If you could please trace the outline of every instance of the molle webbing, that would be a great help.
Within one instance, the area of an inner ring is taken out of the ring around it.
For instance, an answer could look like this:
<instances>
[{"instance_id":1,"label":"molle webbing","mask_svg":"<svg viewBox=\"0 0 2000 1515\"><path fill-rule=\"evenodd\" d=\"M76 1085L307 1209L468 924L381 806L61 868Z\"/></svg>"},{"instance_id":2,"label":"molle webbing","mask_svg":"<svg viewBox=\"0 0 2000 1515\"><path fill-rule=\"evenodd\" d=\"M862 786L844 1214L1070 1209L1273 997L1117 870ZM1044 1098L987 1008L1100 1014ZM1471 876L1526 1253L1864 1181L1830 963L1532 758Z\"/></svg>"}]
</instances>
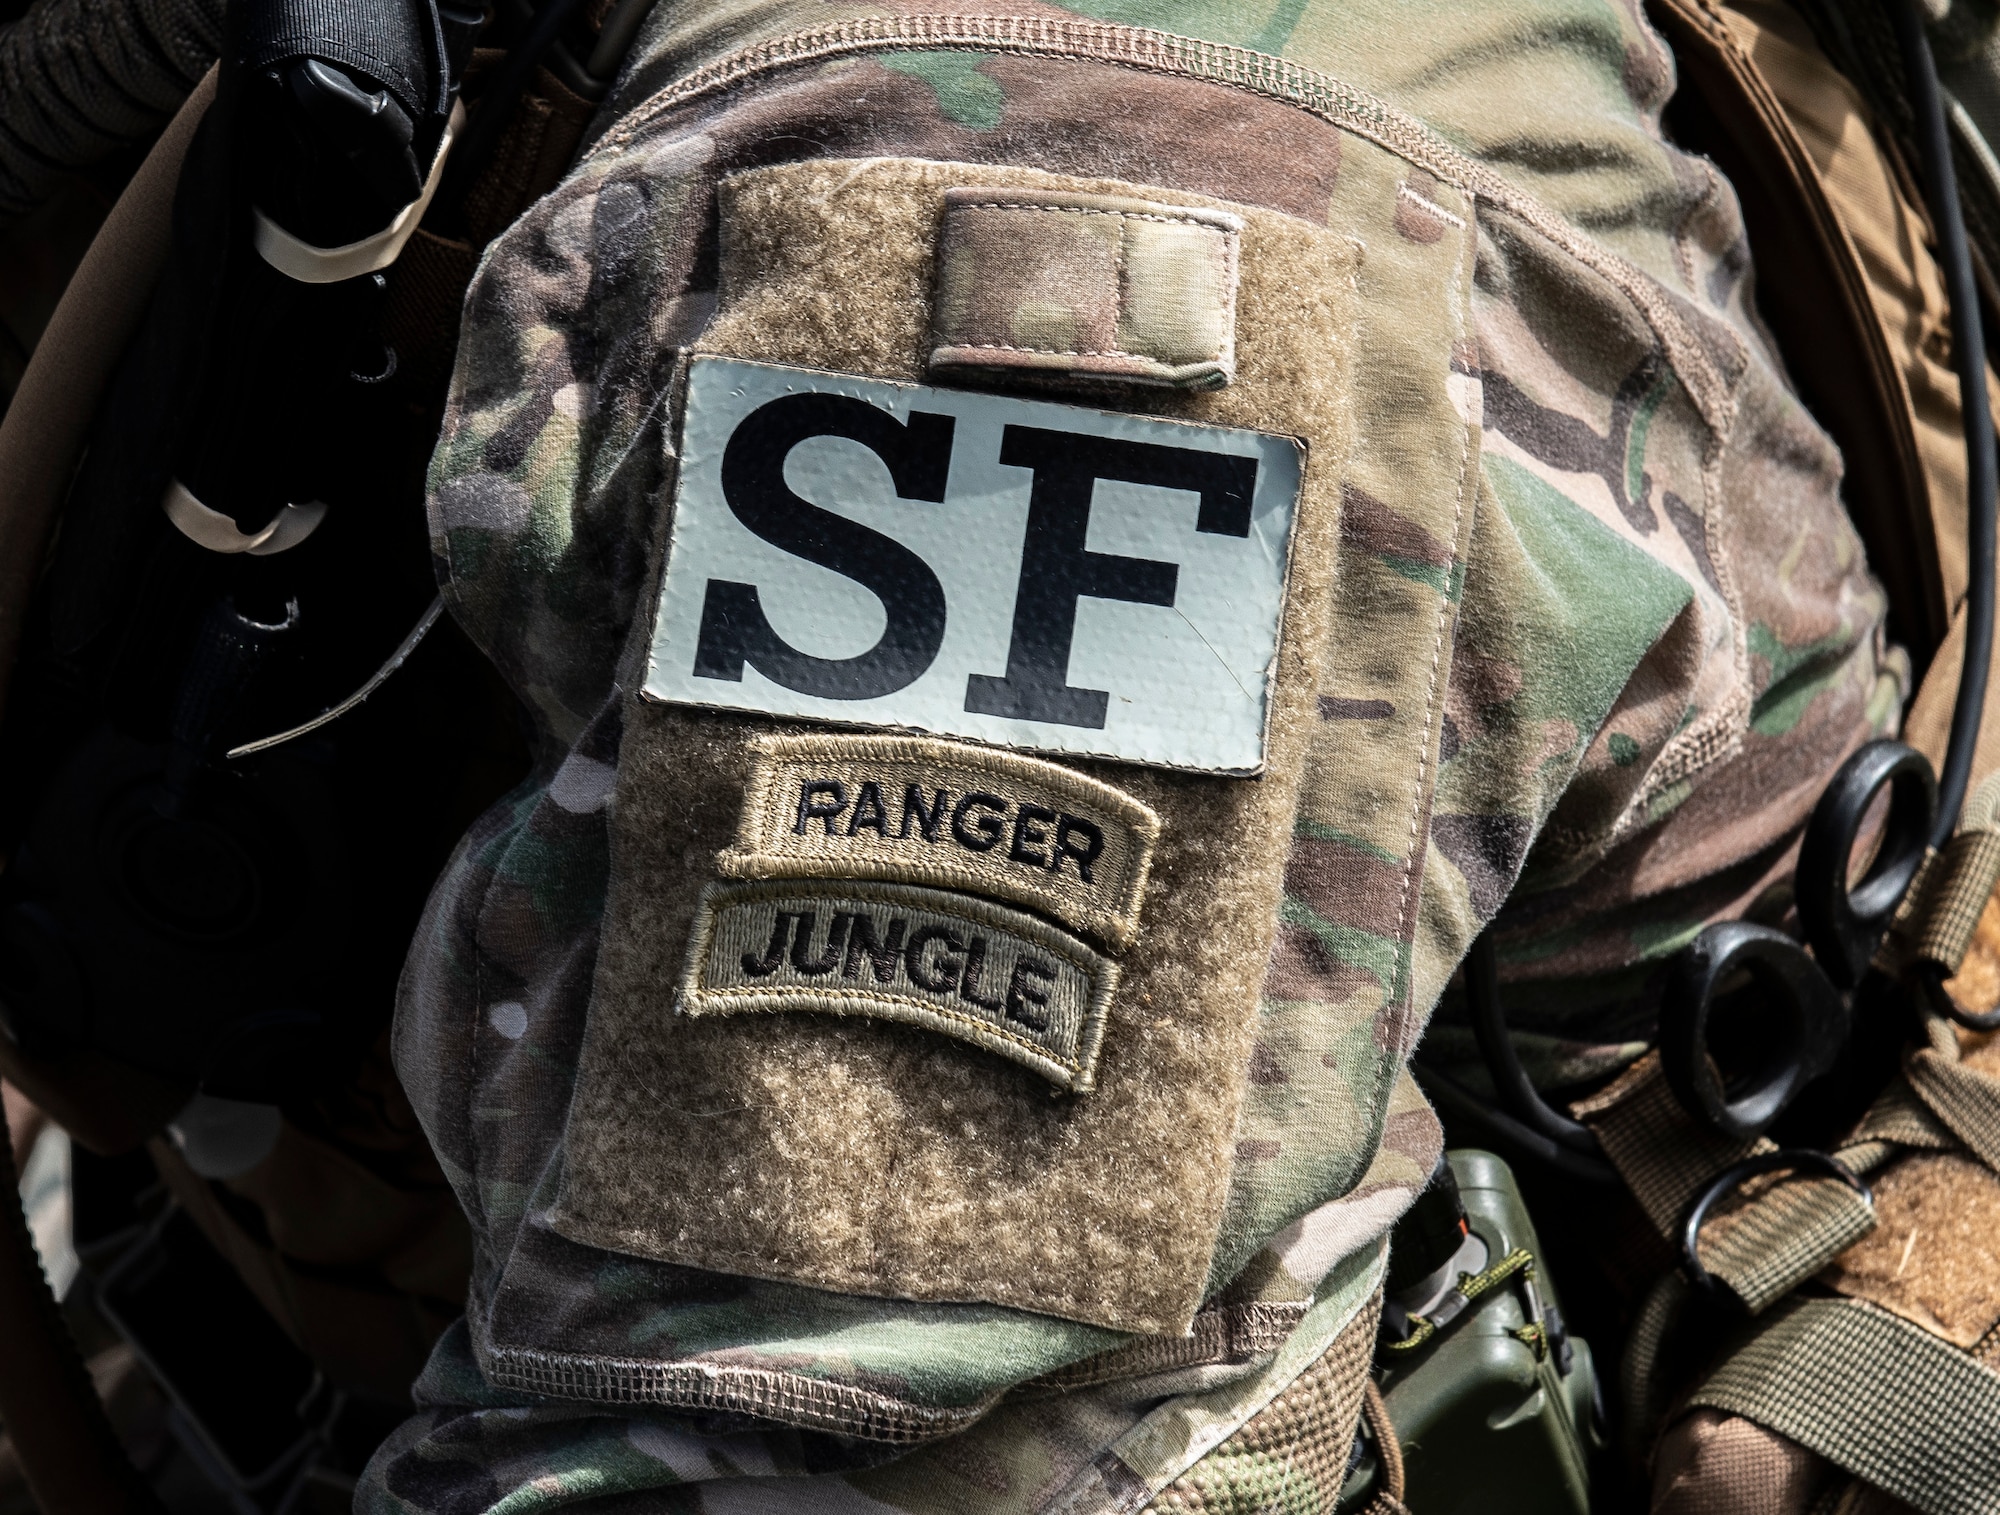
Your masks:
<instances>
[{"instance_id":1,"label":"molle webbing","mask_svg":"<svg viewBox=\"0 0 2000 1515\"><path fill-rule=\"evenodd\" d=\"M1929 1515L1993 1515L2000 1507L1993 1470L2000 1467L2000 1375L1913 1324L1861 1302L1800 1298L1780 1306L1690 1398L1689 1404L1737 1413L1779 1432Z\"/></svg>"},{"instance_id":2,"label":"molle webbing","mask_svg":"<svg viewBox=\"0 0 2000 1515\"><path fill-rule=\"evenodd\" d=\"M2000 1080L1962 1060L1959 1039L1950 1023L1934 1015L1926 1023L1929 1045L1916 1049L1906 1058L1905 1073L1910 1086L1929 1112L1989 1168L2000 1174Z\"/></svg>"},{"instance_id":3,"label":"molle webbing","mask_svg":"<svg viewBox=\"0 0 2000 1515\"><path fill-rule=\"evenodd\" d=\"M1719 1203L1699 1242L1701 1262L1711 1275L1729 1286L1753 1314L1762 1311L1875 1227L1874 1210L1849 1187L1831 1178L1765 1178L1751 1180ZM1742 1159L1778 1150L1768 1138L1738 1143L1709 1131L1682 1110L1668 1086L1655 1052L1600 1094L1575 1106L1661 1235L1677 1246L1689 1207L1708 1181Z\"/></svg>"},{"instance_id":4,"label":"molle webbing","mask_svg":"<svg viewBox=\"0 0 2000 1515\"><path fill-rule=\"evenodd\" d=\"M1986 779L1966 802L1957 831L1943 849L1928 857L1904 901L1880 957L1893 970L1919 961L1937 965L1949 977L1957 974L1971 946L1981 915L2000 880L2000 773Z\"/></svg>"},{"instance_id":5,"label":"molle webbing","mask_svg":"<svg viewBox=\"0 0 2000 1515\"><path fill-rule=\"evenodd\" d=\"M1242 220L1234 382L1212 393L1133 392L1117 409L1300 438L1307 449L1260 778L1063 759L1080 796L1096 782L1138 846L1149 813L1159 824L1135 939L1120 948L1115 918L1084 923L1118 959L1092 1090L1053 1097L1046 1081L1090 1082L1070 1043L1022 1049L1025 1068L928 1028L913 998L903 1020L871 1020L798 999L800 1013L674 1013L701 893L719 873L829 872L825 857L789 869L757 815L759 782L798 725L630 698L611 831L612 883L554 1226L574 1241L694 1267L903 1299L992 1302L1136 1332L1185 1331L1203 1295L1226 1196L1232 1140L1325 654L1346 447L1355 247L1332 233L1286 216L1133 185L1018 169L885 159L751 170L721 185L722 307L698 350L728 358L888 380L921 380L931 352L935 238L947 189L988 187L1154 200L1222 212ZM927 742L959 769L990 767L997 815L1021 760L967 743ZM1038 855L1050 857L1065 813L1101 829L1113 819L1078 802L1047 801ZM876 865L848 877L894 878L893 818ZM797 788L792 787L793 826L820 818ZM868 929L879 946L896 923L884 905ZM802 960L814 971L833 943L814 935ZM754 978L768 940L732 958ZM851 937L863 907L830 901ZM653 627L646 616L635 632L635 662ZM803 972L784 951L771 976ZM1031 901L1063 919L1064 900Z\"/></svg>"}]
</instances>

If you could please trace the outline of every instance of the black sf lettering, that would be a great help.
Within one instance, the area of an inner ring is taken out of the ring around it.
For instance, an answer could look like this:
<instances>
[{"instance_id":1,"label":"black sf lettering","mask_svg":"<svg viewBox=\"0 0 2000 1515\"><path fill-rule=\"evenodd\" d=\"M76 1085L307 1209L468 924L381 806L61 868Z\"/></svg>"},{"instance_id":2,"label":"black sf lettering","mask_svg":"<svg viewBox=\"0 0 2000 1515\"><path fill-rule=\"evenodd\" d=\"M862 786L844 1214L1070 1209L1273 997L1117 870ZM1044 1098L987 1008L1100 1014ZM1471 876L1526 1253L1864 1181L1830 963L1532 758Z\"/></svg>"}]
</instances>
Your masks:
<instances>
[{"instance_id":1,"label":"black sf lettering","mask_svg":"<svg viewBox=\"0 0 2000 1515\"><path fill-rule=\"evenodd\" d=\"M737 425L723 453L720 484L729 509L751 532L794 557L831 569L875 594L885 612L886 626L873 648L850 658L827 658L801 651L782 639L765 614L757 585L716 579L707 583L692 671L696 677L741 683L746 665L785 688L819 697L843 700L873 700L910 686L932 665L943 642L947 610L943 585L924 559L897 540L797 496L784 481L785 462L795 447L818 436L850 439L873 452L887 468L898 498L937 503L944 501L955 426L954 417L915 411L906 424L869 402L838 395L794 394L767 402Z\"/></svg>"},{"instance_id":2,"label":"black sf lettering","mask_svg":"<svg viewBox=\"0 0 2000 1515\"><path fill-rule=\"evenodd\" d=\"M1173 563L1094 552L1086 548L1095 483L1102 479L1198 493L1197 532L1248 538L1258 462L1255 458L1013 425L1004 428L999 462L1033 471L1029 509L1005 676L970 675L963 707L968 712L1094 729L1105 728L1109 691L1071 687L1067 680L1080 597L1164 607L1175 604L1179 566Z\"/></svg>"}]
</instances>

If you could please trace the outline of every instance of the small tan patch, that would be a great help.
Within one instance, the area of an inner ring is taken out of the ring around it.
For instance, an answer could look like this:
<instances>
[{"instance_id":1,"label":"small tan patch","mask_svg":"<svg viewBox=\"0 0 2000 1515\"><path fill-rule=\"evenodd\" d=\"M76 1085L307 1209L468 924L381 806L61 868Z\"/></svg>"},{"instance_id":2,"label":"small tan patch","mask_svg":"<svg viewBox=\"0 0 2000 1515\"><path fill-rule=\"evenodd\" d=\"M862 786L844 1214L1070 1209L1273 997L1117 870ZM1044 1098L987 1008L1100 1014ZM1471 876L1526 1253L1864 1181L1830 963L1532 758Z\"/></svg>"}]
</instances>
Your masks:
<instances>
[{"instance_id":1,"label":"small tan patch","mask_svg":"<svg viewBox=\"0 0 2000 1515\"><path fill-rule=\"evenodd\" d=\"M1223 387L1232 379L1241 217L1226 211L1096 194L981 187L947 189L938 241L938 276L931 370L1034 371L1071 378L1199 390Z\"/></svg>"},{"instance_id":2,"label":"small tan patch","mask_svg":"<svg viewBox=\"0 0 2000 1515\"><path fill-rule=\"evenodd\" d=\"M721 872L740 879L785 876L884 880L962 889L1036 908L1080 932L1122 948L1136 935L1140 905L1160 825L1156 812L1112 786L1047 761L930 738L836 734L761 737L736 844L717 860Z\"/></svg>"},{"instance_id":3,"label":"small tan patch","mask_svg":"<svg viewBox=\"0 0 2000 1515\"><path fill-rule=\"evenodd\" d=\"M711 887L705 894L694 926L677 1010L688 1016L799 1011L898 1020L963 1040L1034 1069L1067 1093L1091 1090L1107 1012L1119 976L1116 964L1041 921L1012 909L933 890L898 885L774 882Z\"/></svg>"}]
</instances>

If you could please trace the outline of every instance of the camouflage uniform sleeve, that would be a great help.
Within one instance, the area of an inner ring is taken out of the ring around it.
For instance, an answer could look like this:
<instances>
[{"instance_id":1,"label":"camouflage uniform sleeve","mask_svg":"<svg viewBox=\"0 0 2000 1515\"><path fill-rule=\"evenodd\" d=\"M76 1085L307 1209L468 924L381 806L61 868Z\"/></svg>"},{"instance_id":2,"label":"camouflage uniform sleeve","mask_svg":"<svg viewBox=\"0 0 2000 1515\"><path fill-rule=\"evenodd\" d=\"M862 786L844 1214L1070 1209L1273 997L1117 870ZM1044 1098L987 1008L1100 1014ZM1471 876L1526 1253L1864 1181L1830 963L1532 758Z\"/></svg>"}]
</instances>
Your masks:
<instances>
[{"instance_id":1,"label":"camouflage uniform sleeve","mask_svg":"<svg viewBox=\"0 0 2000 1515\"><path fill-rule=\"evenodd\" d=\"M403 985L397 1063L480 1239L471 1300L419 1386L423 1408L370 1465L356 1508L404 1512L556 1509L1138 1510L1364 1320L1385 1234L1427 1175L1442 1137L1405 1065L1468 942L1497 915L1510 974L1588 1029L1547 1022L1560 1073L1614 1066L1642 1030L1648 969L1713 914L1739 909L1777 876L1822 773L1894 717L1905 674L1881 633L1882 603L1838 504L1838 456L1784 387L1744 307L1748 255L1728 186L1659 137L1671 61L1627 5L1304 5L1266 14L1171 2L993 18L767 2L703 8L662 0L578 170L489 250L469 300L451 410L432 470L432 529L447 603L535 713L546 755L533 780L477 827L436 889ZM1206 1304L1186 1345L985 1305L920 1305L687 1270L576 1246L541 1222L558 1183L608 871L605 817L621 741L619 659L641 596L651 512L669 477L668 374L715 310L714 183L728 172L812 154L1005 163L1137 178L1246 201L1349 231L1366 245L1355 455L1344 482L1337 619L1350 628L1324 682ZM747 1416L703 1388L747 1374L801 1396L893 1404L908 1440L869 1440L806 1414ZM1779 791L1745 831L1740 795ZM1403 642L1367 634L1389 624L1432 628Z\"/></svg>"}]
</instances>

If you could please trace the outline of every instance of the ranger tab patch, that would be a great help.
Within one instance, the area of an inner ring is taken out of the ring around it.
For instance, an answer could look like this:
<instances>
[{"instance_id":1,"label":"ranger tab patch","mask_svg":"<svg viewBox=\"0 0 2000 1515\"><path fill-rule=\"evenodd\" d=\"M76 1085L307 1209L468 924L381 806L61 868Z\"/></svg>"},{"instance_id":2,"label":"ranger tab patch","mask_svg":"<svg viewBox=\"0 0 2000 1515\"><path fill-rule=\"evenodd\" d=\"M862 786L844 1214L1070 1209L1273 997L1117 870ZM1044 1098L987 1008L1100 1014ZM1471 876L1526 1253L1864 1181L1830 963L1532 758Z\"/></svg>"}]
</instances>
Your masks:
<instances>
[{"instance_id":1,"label":"ranger tab patch","mask_svg":"<svg viewBox=\"0 0 2000 1515\"><path fill-rule=\"evenodd\" d=\"M1304 448L1295 438L990 394L964 392L700 356L690 363L672 532L643 694L652 699L943 735L1211 773L1260 774Z\"/></svg>"},{"instance_id":2,"label":"ranger tab patch","mask_svg":"<svg viewBox=\"0 0 2000 1515\"><path fill-rule=\"evenodd\" d=\"M1140 904L1160 824L1151 808L1104 783L1040 759L930 738L844 734L760 737L736 846L718 858L724 874L758 879L778 875L891 880L961 889L1026 905L1115 947L1127 946L1136 934Z\"/></svg>"},{"instance_id":3,"label":"ranger tab patch","mask_svg":"<svg viewBox=\"0 0 2000 1515\"><path fill-rule=\"evenodd\" d=\"M814 1012L875 1017L912 1023L966 1041L1031 1068L1064 1092L1083 1093L1092 1089L1105 1018L1118 976L1116 964L1055 928L1016 910L944 892L895 884L775 881L709 886L698 911L677 1009L688 1016L758 1012Z\"/></svg>"}]
</instances>

